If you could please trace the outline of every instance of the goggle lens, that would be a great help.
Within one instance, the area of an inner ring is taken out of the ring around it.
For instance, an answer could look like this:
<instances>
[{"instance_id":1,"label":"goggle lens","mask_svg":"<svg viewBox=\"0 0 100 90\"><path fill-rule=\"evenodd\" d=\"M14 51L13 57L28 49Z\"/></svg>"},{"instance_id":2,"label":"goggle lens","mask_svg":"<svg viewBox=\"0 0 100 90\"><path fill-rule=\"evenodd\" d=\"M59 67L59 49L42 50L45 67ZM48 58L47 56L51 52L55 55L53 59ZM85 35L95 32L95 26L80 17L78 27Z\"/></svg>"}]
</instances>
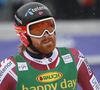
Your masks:
<instances>
[{"instance_id":1,"label":"goggle lens","mask_svg":"<svg viewBox=\"0 0 100 90\"><path fill-rule=\"evenodd\" d=\"M45 21L31 25L29 26L29 30L30 34L39 36L43 34L42 33L45 31L43 30L47 30L51 33L52 33L55 27L54 24L53 20L48 20L46 21Z\"/></svg>"}]
</instances>

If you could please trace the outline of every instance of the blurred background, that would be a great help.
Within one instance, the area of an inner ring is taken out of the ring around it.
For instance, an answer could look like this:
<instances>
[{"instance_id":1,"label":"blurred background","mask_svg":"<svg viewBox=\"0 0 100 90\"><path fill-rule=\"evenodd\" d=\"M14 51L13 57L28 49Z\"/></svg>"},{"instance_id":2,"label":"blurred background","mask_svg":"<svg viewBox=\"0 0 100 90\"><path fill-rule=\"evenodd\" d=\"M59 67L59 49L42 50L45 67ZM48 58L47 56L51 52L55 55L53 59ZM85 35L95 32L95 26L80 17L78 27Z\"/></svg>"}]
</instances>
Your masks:
<instances>
[{"instance_id":1,"label":"blurred background","mask_svg":"<svg viewBox=\"0 0 100 90\"><path fill-rule=\"evenodd\" d=\"M56 20L56 32L57 32L56 36L57 40L57 45L55 46L62 46L70 48L75 48L82 52L84 54L88 61L93 71L99 82L100 82L100 0L0 0L0 61L1 61L8 57L15 55L19 53L17 48L20 43L20 42L15 32L13 24L13 19L15 11L21 6L26 3L31 2L37 1L42 3L46 5L49 8L53 15ZM83 90L79 87L78 85L78 90ZM85 78L84 76L83 78Z\"/></svg>"}]
</instances>

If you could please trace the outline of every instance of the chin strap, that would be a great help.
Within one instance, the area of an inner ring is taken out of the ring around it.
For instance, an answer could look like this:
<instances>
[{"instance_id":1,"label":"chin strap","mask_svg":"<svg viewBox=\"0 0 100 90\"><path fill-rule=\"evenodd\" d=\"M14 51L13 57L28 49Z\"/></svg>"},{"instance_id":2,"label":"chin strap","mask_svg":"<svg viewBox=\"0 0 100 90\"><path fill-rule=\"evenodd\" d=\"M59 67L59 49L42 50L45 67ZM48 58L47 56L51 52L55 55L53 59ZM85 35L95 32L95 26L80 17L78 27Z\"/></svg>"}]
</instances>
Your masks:
<instances>
[{"instance_id":1,"label":"chin strap","mask_svg":"<svg viewBox=\"0 0 100 90\"><path fill-rule=\"evenodd\" d=\"M40 54L44 54L38 50L31 44L29 44L29 47L34 51Z\"/></svg>"}]
</instances>

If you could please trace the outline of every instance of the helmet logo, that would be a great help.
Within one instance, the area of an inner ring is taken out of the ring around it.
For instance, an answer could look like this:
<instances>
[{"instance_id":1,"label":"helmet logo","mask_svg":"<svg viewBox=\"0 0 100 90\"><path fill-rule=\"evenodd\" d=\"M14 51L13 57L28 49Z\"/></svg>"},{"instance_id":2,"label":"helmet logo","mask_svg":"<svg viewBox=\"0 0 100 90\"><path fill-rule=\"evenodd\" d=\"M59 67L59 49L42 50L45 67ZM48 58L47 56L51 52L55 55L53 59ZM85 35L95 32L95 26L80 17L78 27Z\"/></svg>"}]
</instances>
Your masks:
<instances>
[{"instance_id":1,"label":"helmet logo","mask_svg":"<svg viewBox=\"0 0 100 90\"><path fill-rule=\"evenodd\" d=\"M26 17L28 14L33 15L33 11L32 13L31 8L29 8L25 15Z\"/></svg>"},{"instance_id":2,"label":"helmet logo","mask_svg":"<svg viewBox=\"0 0 100 90\"><path fill-rule=\"evenodd\" d=\"M34 9L29 8L25 15L26 17L28 14L33 15L34 12L37 12L40 14L38 15L42 15L43 13L44 12L40 10L48 10L48 8L44 6L40 6L42 7L38 7L32 8ZM40 12L38 12L38 11L39 11Z\"/></svg>"}]
</instances>

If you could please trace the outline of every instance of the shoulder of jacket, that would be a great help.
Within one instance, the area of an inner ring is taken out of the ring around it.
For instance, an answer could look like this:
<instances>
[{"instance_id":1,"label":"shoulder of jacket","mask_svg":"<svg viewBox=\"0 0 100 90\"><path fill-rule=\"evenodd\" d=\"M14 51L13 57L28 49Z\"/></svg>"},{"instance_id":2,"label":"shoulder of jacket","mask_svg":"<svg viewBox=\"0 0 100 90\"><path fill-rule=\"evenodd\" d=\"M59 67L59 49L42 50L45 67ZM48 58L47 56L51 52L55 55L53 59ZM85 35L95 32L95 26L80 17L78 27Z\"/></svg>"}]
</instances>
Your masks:
<instances>
[{"instance_id":1,"label":"shoulder of jacket","mask_svg":"<svg viewBox=\"0 0 100 90\"><path fill-rule=\"evenodd\" d=\"M3 66L8 65L9 66L11 64L15 65L15 61L13 57L8 57L10 58L7 58L2 61L1 60L0 67Z\"/></svg>"}]
</instances>

